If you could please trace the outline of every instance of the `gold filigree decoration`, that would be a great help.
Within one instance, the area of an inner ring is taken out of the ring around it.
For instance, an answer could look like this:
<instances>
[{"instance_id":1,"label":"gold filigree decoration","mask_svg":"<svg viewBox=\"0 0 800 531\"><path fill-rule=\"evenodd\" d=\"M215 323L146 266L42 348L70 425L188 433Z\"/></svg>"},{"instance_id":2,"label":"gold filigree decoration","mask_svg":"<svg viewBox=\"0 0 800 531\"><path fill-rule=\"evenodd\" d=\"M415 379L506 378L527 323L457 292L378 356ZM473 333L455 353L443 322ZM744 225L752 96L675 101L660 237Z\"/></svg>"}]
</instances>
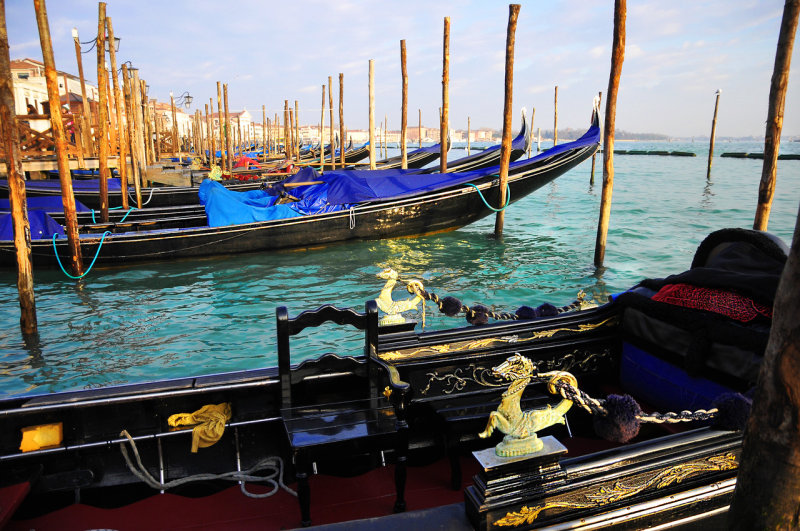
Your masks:
<instances>
[{"instance_id":1,"label":"gold filigree decoration","mask_svg":"<svg viewBox=\"0 0 800 531\"><path fill-rule=\"evenodd\" d=\"M441 374L434 372L425 374L429 377L426 387L419 392L423 396L427 394L435 382L441 382L442 394L448 395L463 390L470 381L483 387L498 387L508 385L508 381L500 378L493 374L492 369L472 363L466 367L460 367L449 373ZM575 368L584 371L610 357L611 353L608 348L600 352L590 352L576 350L557 359L535 361L539 372L560 371L567 371Z\"/></svg>"},{"instance_id":2,"label":"gold filigree decoration","mask_svg":"<svg viewBox=\"0 0 800 531\"><path fill-rule=\"evenodd\" d=\"M727 453L693 461L666 469L638 484L626 485L619 481L614 482L610 488L605 486L601 487L595 494L584 495L584 500L555 500L540 506L533 507L523 506L519 511L509 512L502 518L494 522L494 526L507 527L515 527L520 525L533 523L543 510L557 508L589 508L601 506L628 498L650 488L661 489L671 485L679 483L692 476L705 473L736 469L738 465L736 456L732 453Z\"/></svg>"},{"instance_id":3,"label":"gold filigree decoration","mask_svg":"<svg viewBox=\"0 0 800 531\"><path fill-rule=\"evenodd\" d=\"M522 338L516 335L486 338L477 340L449 343L429 346L408 350L398 350L381 353L380 357L387 361L395 361L413 358L460 352L485 348L498 344L517 344L545 338L551 338L560 332L583 333L605 326L612 326L618 324L618 316L613 316L597 323L581 324L576 327L568 327L554 328L532 332L530 336Z\"/></svg>"},{"instance_id":4,"label":"gold filigree decoration","mask_svg":"<svg viewBox=\"0 0 800 531\"><path fill-rule=\"evenodd\" d=\"M470 364L470 365L464 368L457 368L453 372L442 375L435 373L428 373L429 380L426 386L419 394L426 395L434 382L442 382L442 394L451 394L455 392L462 391L470 381L485 387L497 387L507 385L507 382L495 376L490 368Z\"/></svg>"}]
</instances>

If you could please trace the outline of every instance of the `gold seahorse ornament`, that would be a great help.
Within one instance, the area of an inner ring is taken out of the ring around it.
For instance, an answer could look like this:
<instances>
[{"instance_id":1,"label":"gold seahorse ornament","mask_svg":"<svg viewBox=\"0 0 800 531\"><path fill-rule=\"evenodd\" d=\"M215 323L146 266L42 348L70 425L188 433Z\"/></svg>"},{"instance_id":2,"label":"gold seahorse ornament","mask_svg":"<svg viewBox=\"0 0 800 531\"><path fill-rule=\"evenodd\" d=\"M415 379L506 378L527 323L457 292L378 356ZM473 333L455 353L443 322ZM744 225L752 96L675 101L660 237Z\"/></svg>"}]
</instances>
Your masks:
<instances>
[{"instance_id":1,"label":"gold seahorse ornament","mask_svg":"<svg viewBox=\"0 0 800 531\"><path fill-rule=\"evenodd\" d=\"M572 405L572 401L563 398L556 406L549 406L525 411L521 410L520 399L527 385L533 377L537 369L529 359L517 353L491 370L496 376L511 380L509 387L502 395L501 402L496 411L491 412L485 430L478 435L482 438L487 438L497 429L506 435L495 448L496 454L501 457L519 456L537 452L543 448L543 443L537 436L537 431L558 423L565 423L565 415ZM549 377L548 390L552 393L556 393L555 384L560 380L564 380L577 389L577 379L568 372L554 371L537 375L539 377Z\"/></svg>"},{"instance_id":2,"label":"gold seahorse ornament","mask_svg":"<svg viewBox=\"0 0 800 531\"><path fill-rule=\"evenodd\" d=\"M380 321L381 325L400 323L406 321L400 313L415 309L425 299L417 293L413 298L397 301L392 300L392 292L396 284L399 277L398 273L391 268L387 268L378 273L378 277L387 281L380 293L379 297L375 299L378 307L385 315ZM409 285L417 285L420 291L423 289L422 283L418 281L410 281Z\"/></svg>"}]
</instances>

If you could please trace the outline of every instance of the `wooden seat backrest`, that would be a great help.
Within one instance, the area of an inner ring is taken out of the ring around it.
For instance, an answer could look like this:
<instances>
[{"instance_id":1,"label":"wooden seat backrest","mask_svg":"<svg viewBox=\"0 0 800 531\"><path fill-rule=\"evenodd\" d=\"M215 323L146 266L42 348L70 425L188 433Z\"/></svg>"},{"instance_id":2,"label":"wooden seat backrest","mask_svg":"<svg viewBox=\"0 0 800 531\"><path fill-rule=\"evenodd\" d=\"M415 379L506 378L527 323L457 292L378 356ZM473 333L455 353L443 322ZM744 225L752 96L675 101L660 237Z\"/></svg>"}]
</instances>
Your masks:
<instances>
[{"instance_id":1,"label":"wooden seat backrest","mask_svg":"<svg viewBox=\"0 0 800 531\"><path fill-rule=\"evenodd\" d=\"M339 308L332 305L325 305L313 310L303 312L294 318L290 318L286 306L276 308L278 358L281 392L282 407L287 408L296 406L292 391L293 385L310 376L320 377L336 372L352 372L354 379L366 379L361 397L365 398L371 395L373 390L370 383L371 361L375 359L378 339L378 320L377 305L373 299L365 303L365 313L360 313L350 308ZM340 325L348 325L364 331L364 361L351 358L341 358L337 356L324 356L304 362L292 370L291 361L290 338L307 328L319 326L327 322L333 322Z\"/></svg>"}]
</instances>

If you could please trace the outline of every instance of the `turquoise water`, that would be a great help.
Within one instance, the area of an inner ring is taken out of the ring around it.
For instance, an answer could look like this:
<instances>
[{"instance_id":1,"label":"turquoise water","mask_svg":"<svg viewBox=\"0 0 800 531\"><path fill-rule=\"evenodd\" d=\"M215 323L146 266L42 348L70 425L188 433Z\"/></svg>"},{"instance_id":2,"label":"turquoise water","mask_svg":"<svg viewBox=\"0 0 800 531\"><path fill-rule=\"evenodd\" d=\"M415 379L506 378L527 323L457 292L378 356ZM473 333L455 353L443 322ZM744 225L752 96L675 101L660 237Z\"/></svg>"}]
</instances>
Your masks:
<instances>
[{"instance_id":1,"label":"turquoise water","mask_svg":"<svg viewBox=\"0 0 800 531\"><path fill-rule=\"evenodd\" d=\"M94 270L81 282L70 281L57 270L35 271L39 339L26 345L20 335L15 271L0 271L1 324L0 333L0 395L34 394L261 367L275 364L275 306L288 305L291 314L326 303L363 308L364 301L377 296L384 282L375 276L387 265L397 269L405 279L420 279L430 292L458 297L467 305L482 303L500 311L513 311L521 305L568 304L580 289L600 300L647 277L658 277L687 269L697 245L709 232L723 227L752 227L762 164L760 160L715 157L711 182L706 181L707 145L696 143L616 143L616 149L695 151L698 157L615 156L615 189L604 271L597 273L592 263L602 179L602 159L598 155L594 187L589 184L589 161L508 209L503 240L493 239L494 216L450 233L421 238L359 242L306 251L248 255ZM800 203L800 160L779 161L777 187L769 230L790 243ZM291 346L296 360L323 352L357 350L358 340L332 328ZM427 330L467 325L463 318L446 318L428 306ZM764 144L717 143L715 154L731 151L761 152ZM800 143L784 142L781 153L800 153ZM393 294L396 300L410 296L398 287ZM464 151L453 151L450 159L464 155Z\"/></svg>"}]
</instances>

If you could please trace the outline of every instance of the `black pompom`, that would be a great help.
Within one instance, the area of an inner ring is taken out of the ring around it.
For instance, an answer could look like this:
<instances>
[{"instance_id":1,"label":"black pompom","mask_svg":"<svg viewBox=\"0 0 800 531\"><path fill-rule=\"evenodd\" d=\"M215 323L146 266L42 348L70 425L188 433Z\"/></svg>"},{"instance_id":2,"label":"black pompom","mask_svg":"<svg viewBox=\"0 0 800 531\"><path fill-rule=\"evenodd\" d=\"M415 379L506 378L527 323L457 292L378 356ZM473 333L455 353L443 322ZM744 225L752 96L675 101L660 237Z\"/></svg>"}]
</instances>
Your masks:
<instances>
[{"instance_id":1,"label":"black pompom","mask_svg":"<svg viewBox=\"0 0 800 531\"><path fill-rule=\"evenodd\" d=\"M482 325L487 323L489 318L489 309L486 307L481 305L477 305L472 308L472 313L467 312L466 318L469 323L473 325Z\"/></svg>"},{"instance_id":2,"label":"black pompom","mask_svg":"<svg viewBox=\"0 0 800 531\"><path fill-rule=\"evenodd\" d=\"M554 316L558 315L558 309L551 304L547 303L543 303L543 304L539 306L536 310L539 316L545 317L546 316Z\"/></svg>"},{"instance_id":3,"label":"black pompom","mask_svg":"<svg viewBox=\"0 0 800 531\"><path fill-rule=\"evenodd\" d=\"M522 306L515 311L518 319L531 319L539 316L538 315L537 310L529 306Z\"/></svg>"},{"instance_id":4,"label":"black pompom","mask_svg":"<svg viewBox=\"0 0 800 531\"><path fill-rule=\"evenodd\" d=\"M441 303L440 311L450 318L458 314L461 310L462 304L460 300L451 296L447 296L439 300Z\"/></svg>"},{"instance_id":5,"label":"black pompom","mask_svg":"<svg viewBox=\"0 0 800 531\"><path fill-rule=\"evenodd\" d=\"M604 406L608 413L607 415L595 415L594 420L594 429L599 436L610 441L624 443L635 437L639 433L640 422L637 416L642 414L639 404L629 395L612 395L607 396Z\"/></svg>"},{"instance_id":6,"label":"black pompom","mask_svg":"<svg viewBox=\"0 0 800 531\"><path fill-rule=\"evenodd\" d=\"M745 428L752 404L752 400L739 393L726 393L718 396L712 403L712 407L717 408L718 412L714 418L712 424L714 428L725 430L734 430L741 431Z\"/></svg>"}]
</instances>

